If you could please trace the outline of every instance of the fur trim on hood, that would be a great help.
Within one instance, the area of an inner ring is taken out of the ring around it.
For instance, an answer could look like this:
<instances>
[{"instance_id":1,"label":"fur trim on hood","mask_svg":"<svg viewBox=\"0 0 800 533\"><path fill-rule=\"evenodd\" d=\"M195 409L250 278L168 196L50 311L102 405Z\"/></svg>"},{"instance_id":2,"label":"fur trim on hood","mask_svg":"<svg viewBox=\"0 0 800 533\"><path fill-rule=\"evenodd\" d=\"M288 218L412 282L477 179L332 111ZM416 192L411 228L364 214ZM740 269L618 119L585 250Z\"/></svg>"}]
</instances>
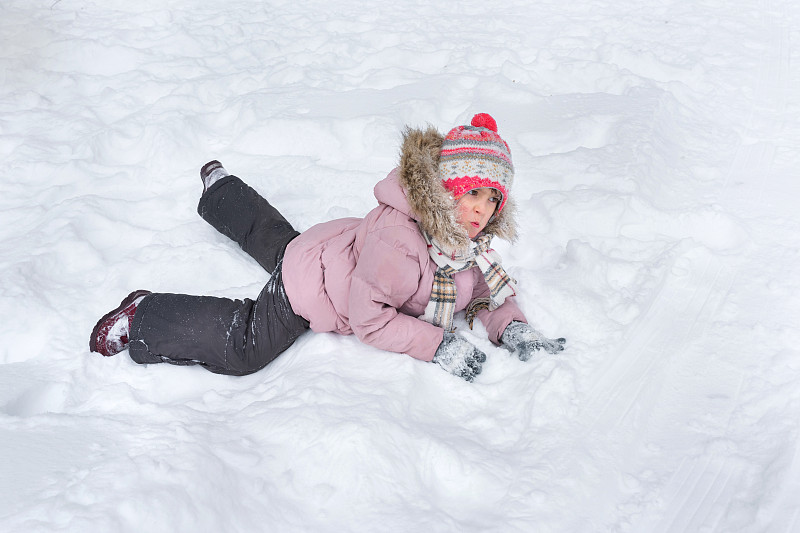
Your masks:
<instances>
[{"instance_id":1,"label":"fur trim on hood","mask_svg":"<svg viewBox=\"0 0 800 533\"><path fill-rule=\"evenodd\" d=\"M403 134L403 142L401 148L399 170L399 181L406 193L407 200L420 227L438 242L441 246L449 251L467 251L470 241L467 230L457 223L457 208L453 198L443 185L438 171L439 155L445 137L430 125L426 130L406 128ZM516 209L511 193L502 211L491 218L483 233L491 234L512 242L516 240L517 228L515 219Z\"/></svg>"}]
</instances>

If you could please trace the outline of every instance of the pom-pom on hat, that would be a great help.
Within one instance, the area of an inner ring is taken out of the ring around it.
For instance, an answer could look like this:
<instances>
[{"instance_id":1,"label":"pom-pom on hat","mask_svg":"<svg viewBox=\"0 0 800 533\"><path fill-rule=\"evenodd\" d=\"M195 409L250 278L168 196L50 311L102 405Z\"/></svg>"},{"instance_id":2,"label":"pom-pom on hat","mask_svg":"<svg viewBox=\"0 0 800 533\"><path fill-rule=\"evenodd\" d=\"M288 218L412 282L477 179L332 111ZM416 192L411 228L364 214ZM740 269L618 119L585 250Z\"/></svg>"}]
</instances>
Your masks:
<instances>
[{"instance_id":1,"label":"pom-pom on hat","mask_svg":"<svg viewBox=\"0 0 800 533\"><path fill-rule=\"evenodd\" d=\"M477 188L490 187L500 191L502 198L497 213L502 210L507 201L509 190L513 182L514 170L508 145L498 134L496 121L489 114L481 113L474 116L469 126L457 126L447 134L442 145L439 163L439 173L444 186L457 199L469 191Z\"/></svg>"}]
</instances>

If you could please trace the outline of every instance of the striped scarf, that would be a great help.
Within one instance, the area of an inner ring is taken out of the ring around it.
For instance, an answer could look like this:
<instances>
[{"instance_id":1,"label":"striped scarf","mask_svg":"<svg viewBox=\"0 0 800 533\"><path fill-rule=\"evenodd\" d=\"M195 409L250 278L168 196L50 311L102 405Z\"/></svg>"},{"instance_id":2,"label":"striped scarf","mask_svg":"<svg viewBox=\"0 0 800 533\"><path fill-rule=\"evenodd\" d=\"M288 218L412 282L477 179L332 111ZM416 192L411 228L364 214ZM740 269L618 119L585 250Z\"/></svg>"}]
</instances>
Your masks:
<instances>
[{"instance_id":1,"label":"striped scarf","mask_svg":"<svg viewBox=\"0 0 800 533\"><path fill-rule=\"evenodd\" d=\"M472 241L470 250L462 254L447 256L433 238L423 231L423 235L428 245L429 254L438 267L434 277L433 287L430 300L421 319L443 328L447 331L454 331L453 318L456 300L456 284L452 277L455 273L467 270L476 266L480 269L490 290L490 299L481 301L482 307L493 310L502 305L507 297L515 295L515 282L501 266L501 258L490 246L492 235L483 235Z\"/></svg>"}]
</instances>

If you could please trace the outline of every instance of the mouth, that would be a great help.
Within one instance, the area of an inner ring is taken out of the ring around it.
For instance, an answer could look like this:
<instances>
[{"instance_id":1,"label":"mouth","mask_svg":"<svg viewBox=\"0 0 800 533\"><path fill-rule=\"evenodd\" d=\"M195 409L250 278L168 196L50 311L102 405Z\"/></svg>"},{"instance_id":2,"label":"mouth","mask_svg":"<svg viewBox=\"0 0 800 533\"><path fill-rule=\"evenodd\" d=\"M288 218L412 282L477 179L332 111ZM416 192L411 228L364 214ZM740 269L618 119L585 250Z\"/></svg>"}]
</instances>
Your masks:
<instances>
[{"instance_id":1,"label":"mouth","mask_svg":"<svg viewBox=\"0 0 800 533\"><path fill-rule=\"evenodd\" d=\"M480 223L478 222L471 222L471 225L476 228L480 228Z\"/></svg>"}]
</instances>

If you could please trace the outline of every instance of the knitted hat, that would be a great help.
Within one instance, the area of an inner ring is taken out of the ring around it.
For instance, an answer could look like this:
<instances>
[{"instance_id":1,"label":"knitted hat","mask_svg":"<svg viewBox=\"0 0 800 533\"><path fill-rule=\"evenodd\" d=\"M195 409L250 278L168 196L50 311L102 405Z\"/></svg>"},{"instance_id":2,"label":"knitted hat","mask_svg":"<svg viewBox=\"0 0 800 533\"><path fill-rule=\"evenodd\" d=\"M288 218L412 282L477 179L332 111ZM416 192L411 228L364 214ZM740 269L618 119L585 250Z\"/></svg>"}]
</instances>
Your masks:
<instances>
[{"instance_id":1,"label":"knitted hat","mask_svg":"<svg viewBox=\"0 0 800 533\"><path fill-rule=\"evenodd\" d=\"M490 187L499 191L502 196L497 212L501 211L506 203L509 190L513 182L514 170L508 145L497 133L497 124L490 115L482 113L474 116L469 126L459 126L452 129L446 136L442 145L439 163L439 174L445 187L457 199L469 191L477 188Z\"/></svg>"}]
</instances>

